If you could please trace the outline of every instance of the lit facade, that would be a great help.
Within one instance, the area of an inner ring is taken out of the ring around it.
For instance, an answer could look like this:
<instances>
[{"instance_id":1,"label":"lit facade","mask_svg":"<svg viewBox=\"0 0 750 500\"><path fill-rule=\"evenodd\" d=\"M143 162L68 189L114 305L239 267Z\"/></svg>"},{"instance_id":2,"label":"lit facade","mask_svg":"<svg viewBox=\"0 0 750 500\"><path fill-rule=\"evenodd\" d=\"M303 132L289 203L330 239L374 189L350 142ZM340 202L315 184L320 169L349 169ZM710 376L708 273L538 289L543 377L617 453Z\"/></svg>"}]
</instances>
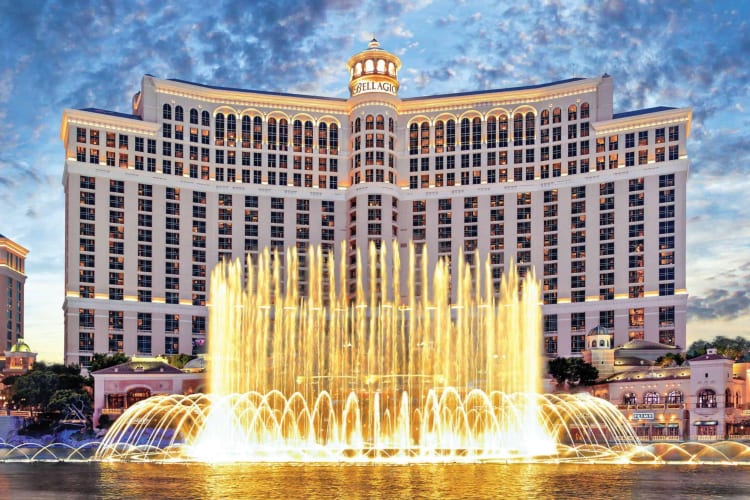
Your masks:
<instances>
[{"instance_id":1,"label":"lit facade","mask_svg":"<svg viewBox=\"0 0 750 500\"><path fill-rule=\"evenodd\" d=\"M717 354L715 349L709 349L707 354L692 359L679 366L662 367L655 364L653 359L643 355L649 350L667 353L666 346L653 345L640 349L640 355L632 357L636 350L626 345L619 354L615 354L614 373L591 388L592 395L608 400L615 405L629 421L640 438L645 441L714 441L728 439L745 441L750 439L750 405L748 399L750 392L750 363L735 362ZM631 361L640 359L640 366L617 367L618 360Z\"/></svg>"},{"instance_id":2,"label":"lit facade","mask_svg":"<svg viewBox=\"0 0 750 500\"><path fill-rule=\"evenodd\" d=\"M586 330L598 325L612 330L616 346L636 338L685 347L685 203L691 110L661 107L622 113L613 113L613 80L608 75L517 88L409 98L398 97L400 60L374 42L348 61L350 98L331 98L224 88L145 76L130 115L96 109L64 110L60 134L65 146L66 239L65 362L86 364L93 353L122 351L128 354L192 353L205 342L208 275L218 259L252 256L263 250L318 245L347 261L349 293L354 294L356 253L372 241L405 251L410 240L426 250L432 266L438 258L466 259L476 265L488 259L496 288L512 260L523 274L534 268L543 285L545 354L573 356L584 350ZM307 281L301 275L300 292L306 293Z\"/></svg>"},{"instance_id":3,"label":"lit facade","mask_svg":"<svg viewBox=\"0 0 750 500\"><path fill-rule=\"evenodd\" d=\"M28 250L0 233L0 303L5 311L3 320L5 324L4 347L0 351L10 350L17 342L24 337L24 287L26 279L25 268L25 260Z\"/></svg>"}]
</instances>

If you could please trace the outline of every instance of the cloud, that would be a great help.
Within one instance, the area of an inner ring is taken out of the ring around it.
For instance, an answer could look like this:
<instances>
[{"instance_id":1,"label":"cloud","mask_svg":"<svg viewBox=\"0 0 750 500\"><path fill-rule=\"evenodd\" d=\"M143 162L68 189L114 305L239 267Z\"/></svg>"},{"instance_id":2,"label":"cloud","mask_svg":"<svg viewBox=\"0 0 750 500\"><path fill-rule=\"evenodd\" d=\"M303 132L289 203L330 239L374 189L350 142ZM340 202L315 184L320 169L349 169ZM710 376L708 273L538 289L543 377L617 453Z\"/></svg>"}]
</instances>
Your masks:
<instances>
[{"instance_id":1,"label":"cloud","mask_svg":"<svg viewBox=\"0 0 750 500\"><path fill-rule=\"evenodd\" d=\"M688 301L688 310L687 308L688 319L734 319L740 316L750 313L750 294L749 290L736 290L732 291L724 289L712 289L705 297L690 297Z\"/></svg>"},{"instance_id":2,"label":"cloud","mask_svg":"<svg viewBox=\"0 0 750 500\"><path fill-rule=\"evenodd\" d=\"M202 1L177 3L149 0L122 2L83 0L15 3L0 16L0 153L0 202L4 209L2 230L30 248L30 268L46 272L45 282L57 283L47 295L58 296L63 287L63 193L60 181L64 161L57 128L63 108L96 107L129 113L131 98L145 73L220 86L341 96L347 95L345 60L365 47L372 35L403 60L400 95L406 97L528 85L581 76L613 75L616 113L656 105L693 108L693 124L688 149L691 160L688 199L688 279L691 319L750 315L746 273L741 270L750 252L750 229L743 227L750 145L750 23L750 5L697 2L562 1L552 0L522 3L486 2L475 0L261 0L250 3L240 0L215 0L208 9ZM29 296L26 314L49 314ZM716 273L717 261L729 271ZM708 233L722 237L703 238Z\"/></svg>"}]
</instances>

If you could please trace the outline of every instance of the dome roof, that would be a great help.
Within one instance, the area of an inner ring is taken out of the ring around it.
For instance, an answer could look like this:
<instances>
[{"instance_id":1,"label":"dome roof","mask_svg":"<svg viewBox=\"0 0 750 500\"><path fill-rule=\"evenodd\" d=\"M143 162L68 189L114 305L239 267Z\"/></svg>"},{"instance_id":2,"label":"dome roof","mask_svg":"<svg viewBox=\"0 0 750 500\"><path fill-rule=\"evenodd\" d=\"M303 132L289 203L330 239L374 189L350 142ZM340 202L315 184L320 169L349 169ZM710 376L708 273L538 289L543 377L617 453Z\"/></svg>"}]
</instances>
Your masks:
<instances>
[{"instance_id":1,"label":"dome roof","mask_svg":"<svg viewBox=\"0 0 750 500\"><path fill-rule=\"evenodd\" d=\"M206 360L204 356L200 356L196 358L191 360L184 365L183 370L190 371L201 371L205 370L206 364Z\"/></svg>"},{"instance_id":2,"label":"dome roof","mask_svg":"<svg viewBox=\"0 0 750 500\"><path fill-rule=\"evenodd\" d=\"M17 352L30 353L31 349L28 344L26 344L22 338L18 338L16 344L13 345L10 351L15 353Z\"/></svg>"},{"instance_id":3,"label":"dome roof","mask_svg":"<svg viewBox=\"0 0 750 500\"><path fill-rule=\"evenodd\" d=\"M604 326L598 325L597 326L593 328L589 331L587 335L611 335L612 333L611 329L603 327Z\"/></svg>"}]
</instances>

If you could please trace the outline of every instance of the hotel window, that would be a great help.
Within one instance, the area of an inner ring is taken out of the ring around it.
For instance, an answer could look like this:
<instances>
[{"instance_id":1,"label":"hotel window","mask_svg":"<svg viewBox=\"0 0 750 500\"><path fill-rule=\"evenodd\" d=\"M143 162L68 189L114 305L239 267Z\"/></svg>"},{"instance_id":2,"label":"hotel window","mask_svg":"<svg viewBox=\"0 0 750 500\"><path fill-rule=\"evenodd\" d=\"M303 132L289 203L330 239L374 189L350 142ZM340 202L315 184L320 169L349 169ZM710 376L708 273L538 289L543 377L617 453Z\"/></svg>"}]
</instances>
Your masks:
<instances>
[{"instance_id":1,"label":"hotel window","mask_svg":"<svg viewBox=\"0 0 750 500\"><path fill-rule=\"evenodd\" d=\"M455 151L456 135L455 124L455 120L448 120L446 123L446 149L449 153Z\"/></svg>"},{"instance_id":2,"label":"hotel window","mask_svg":"<svg viewBox=\"0 0 750 500\"><path fill-rule=\"evenodd\" d=\"M679 140L679 126L670 126L669 129L669 140L670 142Z\"/></svg>"},{"instance_id":3,"label":"hotel window","mask_svg":"<svg viewBox=\"0 0 750 500\"><path fill-rule=\"evenodd\" d=\"M151 335L137 335L137 350L139 354L151 354L152 350L151 345Z\"/></svg>"},{"instance_id":4,"label":"hotel window","mask_svg":"<svg viewBox=\"0 0 750 500\"><path fill-rule=\"evenodd\" d=\"M470 123L468 117L461 120L460 128L461 140L461 150L468 150L470 147Z\"/></svg>"},{"instance_id":5,"label":"hotel window","mask_svg":"<svg viewBox=\"0 0 750 500\"><path fill-rule=\"evenodd\" d=\"M558 318L556 314L550 315L544 315L543 320L543 333L552 333L558 331Z\"/></svg>"},{"instance_id":6,"label":"hotel window","mask_svg":"<svg viewBox=\"0 0 750 500\"><path fill-rule=\"evenodd\" d=\"M585 348L585 335L571 335L571 353L578 353L582 352Z\"/></svg>"},{"instance_id":7,"label":"hotel window","mask_svg":"<svg viewBox=\"0 0 750 500\"><path fill-rule=\"evenodd\" d=\"M472 149L481 149L481 120L479 117L475 117L472 121Z\"/></svg>"},{"instance_id":8,"label":"hotel window","mask_svg":"<svg viewBox=\"0 0 750 500\"><path fill-rule=\"evenodd\" d=\"M641 146L647 146L648 144L648 131L639 131L638 134L638 145Z\"/></svg>"},{"instance_id":9,"label":"hotel window","mask_svg":"<svg viewBox=\"0 0 750 500\"><path fill-rule=\"evenodd\" d=\"M585 313L580 312L576 313L571 313L571 331L585 331Z\"/></svg>"},{"instance_id":10,"label":"hotel window","mask_svg":"<svg viewBox=\"0 0 750 500\"><path fill-rule=\"evenodd\" d=\"M583 119L588 119L589 117L589 103L585 102L581 104L580 111L580 118Z\"/></svg>"}]
</instances>

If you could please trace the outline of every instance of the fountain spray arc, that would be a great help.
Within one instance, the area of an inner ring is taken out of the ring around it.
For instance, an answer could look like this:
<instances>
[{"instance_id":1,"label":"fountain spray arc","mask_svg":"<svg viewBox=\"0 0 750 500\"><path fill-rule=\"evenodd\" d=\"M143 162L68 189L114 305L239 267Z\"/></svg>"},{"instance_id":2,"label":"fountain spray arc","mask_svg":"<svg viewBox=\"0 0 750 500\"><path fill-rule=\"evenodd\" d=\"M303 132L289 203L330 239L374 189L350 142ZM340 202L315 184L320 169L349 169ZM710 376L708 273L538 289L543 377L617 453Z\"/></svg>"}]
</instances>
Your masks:
<instances>
[{"instance_id":1,"label":"fountain spray arc","mask_svg":"<svg viewBox=\"0 0 750 500\"><path fill-rule=\"evenodd\" d=\"M541 325L538 283L532 273L520 280L513 265L503 274L499 294L495 292L489 260L473 268L462 256L452 264L440 259L433 269L428 269L428 255L409 243L407 250L407 283L401 283L400 250L395 244L391 252L369 245L366 269L358 252L352 276L345 246L338 261L315 246L301 254L289 248L282 267L281 256L264 250L255 262L221 262L212 272L209 311L209 394L203 395L155 397L136 404L114 424L97 453L99 458L151 458L210 461L256 461L377 459L419 461L455 459L476 460L528 460L560 456L563 443L582 442L596 455L613 450L611 444L638 444L630 427L612 405L596 398L541 395ZM302 259L307 267L304 297L299 292ZM579 457L581 448L576 446L562 455ZM456 287L455 302L450 300L453 283Z\"/></svg>"}]
</instances>

